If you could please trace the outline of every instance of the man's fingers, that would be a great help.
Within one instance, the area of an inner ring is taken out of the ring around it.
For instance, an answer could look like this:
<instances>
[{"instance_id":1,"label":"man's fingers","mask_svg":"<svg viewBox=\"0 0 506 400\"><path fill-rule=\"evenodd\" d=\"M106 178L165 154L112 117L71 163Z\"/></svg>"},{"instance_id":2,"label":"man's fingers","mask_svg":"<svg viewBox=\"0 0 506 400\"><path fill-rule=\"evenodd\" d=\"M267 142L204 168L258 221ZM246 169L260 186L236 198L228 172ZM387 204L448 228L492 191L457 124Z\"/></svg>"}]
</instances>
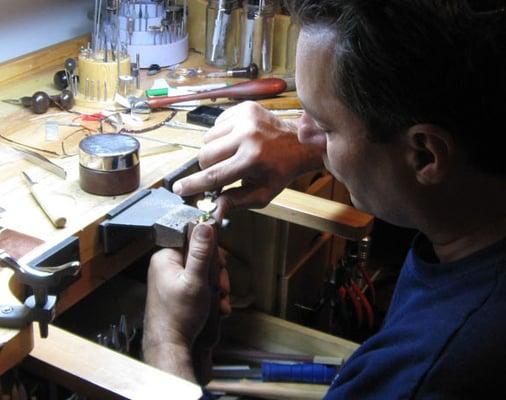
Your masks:
<instances>
[{"instance_id":1,"label":"man's fingers","mask_svg":"<svg viewBox=\"0 0 506 400\"><path fill-rule=\"evenodd\" d=\"M219 115L215 121L215 125L221 124L222 123L232 118L242 109L242 103L239 104L234 106L227 109Z\"/></svg>"},{"instance_id":2,"label":"man's fingers","mask_svg":"<svg viewBox=\"0 0 506 400\"><path fill-rule=\"evenodd\" d=\"M243 174L236 161L235 157L231 157L212 166L175 182L172 189L176 194L183 196L187 196L208 191L217 190L242 178Z\"/></svg>"},{"instance_id":3,"label":"man's fingers","mask_svg":"<svg viewBox=\"0 0 506 400\"><path fill-rule=\"evenodd\" d=\"M203 140L205 144L207 144L217 139L230 134L235 125L235 118L230 118L218 124L216 121L214 126L209 129L203 136Z\"/></svg>"},{"instance_id":4,"label":"man's fingers","mask_svg":"<svg viewBox=\"0 0 506 400\"><path fill-rule=\"evenodd\" d=\"M250 187L246 186L244 187L232 188L221 193L217 200L216 199L217 208L213 215L216 220L221 221L223 220L228 212L234 209L255 208L262 208L266 206L271 199L270 192L268 189L259 187Z\"/></svg>"},{"instance_id":5,"label":"man's fingers","mask_svg":"<svg viewBox=\"0 0 506 400\"><path fill-rule=\"evenodd\" d=\"M214 227L208 224L203 223L195 226L191 236L184 275L188 278L187 282L199 282L203 285L209 286L209 266L214 256L216 249L216 241Z\"/></svg>"},{"instance_id":6,"label":"man's fingers","mask_svg":"<svg viewBox=\"0 0 506 400\"><path fill-rule=\"evenodd\" d=\"M201 150L198 157L200 166L203 170L211 166L229 158L233 156L237 151L238 147L240 144L240 140L238 137L230 136L226 136L217 139L210 143L204 146Z\"/></svg>"},{"instance_id":7,"label":"man's fingers","mask_svg":"<svg viewBox=\"0 0 506 400\"><path fill-rule=\"evenodd\" d=\"M157 267L160 266L159 270L163 270L167 268L173 268L174 266L179 269L183 262L183 256L181 252L177 250L173 249L161 249L153 254L151 257L150 265L153 265Z\"/></svg>"}]
</instances>

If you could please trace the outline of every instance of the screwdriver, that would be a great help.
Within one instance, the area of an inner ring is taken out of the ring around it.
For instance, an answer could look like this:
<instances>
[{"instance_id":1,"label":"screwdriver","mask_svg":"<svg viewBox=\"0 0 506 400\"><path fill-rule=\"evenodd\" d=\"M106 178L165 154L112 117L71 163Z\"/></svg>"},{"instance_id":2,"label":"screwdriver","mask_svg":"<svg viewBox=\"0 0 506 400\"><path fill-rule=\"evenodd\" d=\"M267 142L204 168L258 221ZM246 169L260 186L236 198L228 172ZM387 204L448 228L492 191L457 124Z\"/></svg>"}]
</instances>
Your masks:
<instances>
[{"instance_id":1,"label":"screwdriver","mask_svg":"<svg viewBox=\"0 0 506 400\"><path fill-rule=\"evenodd\" d=\"M56 202L57 198L51 191L40 184L34 181L30 178L26 172L22 171L22 173L26 179L30 187L30 191L32 195L40 207L56 228L63 228L66 223L66 218L61 215L60 205Z\"/></svg>"},{"instance_id":2,"label":"screwdriver","mask_svg":"<svg viewBox=\"0 0 506 400\"><path fill-rule=\"evenodd\" d=\"M216 72L210 72L206 74L205 78L240 78L257 79L259 71L258 66L254 63L252 63L246 67L242 68L234 68Z\"/></svg>"},{"instance_id":3,"label":"screwdriver","mask_svg":"<svg viewBox=\"0 0 506 400\"><path fill-rule=\"evenodd\" d=\"M192 67L188 68L184 67L178 67L169 71L169 78L181 80L187 78L209 78L213 79L218 78L240 78L257 79L259 74L259 67L254 63L252 63L247 66L211 72L210 72L199 67ZM152 70L151 76L155 74L162 68L156 64L152 64L149 69Z\"/></svg>"},{"instance_id":4,"label":"screwdriver","mask_svg":"<svg viewBox=\"0 0 506 400\"><path fill-rule=\"evenodd\" d=\"M260 379L265 382L291 382L321 384L330 384L336 375L338 370L336 366L314 363L303 363L289 364L266 362L262 362L260 368L255 368L241 367L237 368L231 367L213 367L213 377L217 379L241 379L245 378L256 379Z\"/></svg>"},{"instance_id":5,"label":"screwdriver","mask_svg":"<svg viewBox=\"0 0 506 400\"><path fill-rule=\"evenodd\" d=\"M64 110L70 110L74 106L75 102L74 97L71 91L65 89L58 95L49 96L45 91L37 91L31 96L24 96L18 99L5 99L1 101L9 104L20 105L27 107L31 107L33 112L37 114L41 114L46 113L52 103L54 103Z\"/></svg>"}]
</instances>

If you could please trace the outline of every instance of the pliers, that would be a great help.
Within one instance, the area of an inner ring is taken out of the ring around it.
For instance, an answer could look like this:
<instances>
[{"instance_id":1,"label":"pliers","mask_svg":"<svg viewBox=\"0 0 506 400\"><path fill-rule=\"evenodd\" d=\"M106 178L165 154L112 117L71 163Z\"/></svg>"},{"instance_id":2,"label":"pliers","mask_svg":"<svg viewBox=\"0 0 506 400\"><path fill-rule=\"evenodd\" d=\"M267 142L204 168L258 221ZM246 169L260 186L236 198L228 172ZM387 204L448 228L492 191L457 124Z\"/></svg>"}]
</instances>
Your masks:
<instances>
[{"instance_id":1,"label":"pliers","mask_svg":"<svg viewBox=\"0 0 506 400\"><path fill-rule=\"evenodd\" d=\"M362 291L354 281L351 281L351 289L355 292L356 298L360 301L361 305L359 303L360 310L360 314L362 314L362 307L366 314L368 323L368 328L371 329L374 327L374 313L372 307L364 293Z\"/></svg>"},{"instance_id":2,"label":"pliers","mask_svg":"<svg viewBox=\"0 0 506 400\"><path fill-rule=\"evenodd\" d=\"M371 298L372 303L375 304L376 300L376 296L375 289L373 282L371 279L364 266L359 264L358 268L362 277L370 290Z\"/></svg>"}]
</instances>

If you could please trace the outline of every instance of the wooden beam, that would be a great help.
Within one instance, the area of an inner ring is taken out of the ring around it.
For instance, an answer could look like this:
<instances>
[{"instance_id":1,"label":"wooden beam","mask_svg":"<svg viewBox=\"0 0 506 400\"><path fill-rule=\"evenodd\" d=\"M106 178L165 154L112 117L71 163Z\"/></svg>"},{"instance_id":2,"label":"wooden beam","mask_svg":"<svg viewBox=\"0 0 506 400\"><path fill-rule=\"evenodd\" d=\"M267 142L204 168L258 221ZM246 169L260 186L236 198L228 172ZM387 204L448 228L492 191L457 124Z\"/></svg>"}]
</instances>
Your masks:
<instances>
[{"instance_id":1,"label":"wooden beam","mask_svg":"<svg viewBox=\"0 0 506 400\"><path fill-rule=\"evenodd\" d=\"M38 375L49 379L63 386L92 398L109 399L154 399L162 397L185 399L199 399L202 394L200 387L194 384L82 338L57 327L50 325L48 338L44 339L36 336L34 348L23 365Z\"/></svg>"},{"instance_id":2,"label":"wooden beam","mask_svg":"<svg viewBox=\"0 0 506 400\"><path fill-rule=\"evenodd\" d=\"M325 232L328 232L347 239L357 241L368 235L372 229L374 217L345 204L289 189L285 189L276 197L271 202L268 206L262 209L257 209L251 210L258 213Z\"/></svg>"}]
</instances>

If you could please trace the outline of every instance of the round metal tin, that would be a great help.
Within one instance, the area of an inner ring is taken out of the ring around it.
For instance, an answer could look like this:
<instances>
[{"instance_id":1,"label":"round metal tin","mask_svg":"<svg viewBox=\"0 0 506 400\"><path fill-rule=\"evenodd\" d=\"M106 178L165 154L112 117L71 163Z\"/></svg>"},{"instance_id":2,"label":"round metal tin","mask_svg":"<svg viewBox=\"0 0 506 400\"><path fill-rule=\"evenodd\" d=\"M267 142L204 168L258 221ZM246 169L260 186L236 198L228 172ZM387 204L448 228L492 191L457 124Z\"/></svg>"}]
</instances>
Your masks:
<instances>
[{"instance_id":1,"label":"round metal tin","mask_svg":"<svg viewBox=\"0 0 506 400\"><path fill-rule=\"evenodd\" d=\"M98 134L86 137L79 144L79 161L82 166L92 170L111 172L121 170L132 168L139 164L139 142L134 138L130 136L119 134Z\"/></svg>"},{"instance_id":2,"label":"round metal tin","mask_svg":"<svg viewBox=\"0 0 506 400\"><path fill-rule=\"evenodd\" d=\"M79 153L80 163L79 169L80 179L80 187L85 191L94 194L110 196L111 195L118 195L130 192L136 189L140 183L139 142L134 138L126 135L116 134L98 134L89 136L81 141Z\"/></svg>"}]
</instances>

